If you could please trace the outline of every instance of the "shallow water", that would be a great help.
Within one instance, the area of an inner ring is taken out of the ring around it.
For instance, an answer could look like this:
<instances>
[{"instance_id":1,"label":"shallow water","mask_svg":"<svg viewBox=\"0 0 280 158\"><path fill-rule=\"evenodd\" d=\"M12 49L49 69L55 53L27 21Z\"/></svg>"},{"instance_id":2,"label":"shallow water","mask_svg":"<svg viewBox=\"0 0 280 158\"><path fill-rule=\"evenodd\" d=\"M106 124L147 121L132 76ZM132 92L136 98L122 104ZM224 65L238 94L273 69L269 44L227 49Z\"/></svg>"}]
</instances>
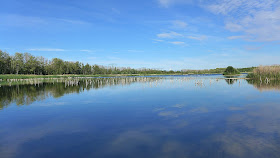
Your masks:
<instances>
[{"instance_id":1,"label":"shallow water","mask_svg":"<svg viewBox=\"0 0 280 158\"><path fill-rule=\"evenodd\" d=\"M117 78L100 78L62 81L48 81L7 86L0 86L0 158L51 158L104 157L163 158L167 157L194 158L247 158L251 157L258 158L280 158L280 87L278 83L259 83L242 79L234 80L223 79L222 75L205 75L197 76L190 76L125 77Z\"/></svg>"}]
</instances>

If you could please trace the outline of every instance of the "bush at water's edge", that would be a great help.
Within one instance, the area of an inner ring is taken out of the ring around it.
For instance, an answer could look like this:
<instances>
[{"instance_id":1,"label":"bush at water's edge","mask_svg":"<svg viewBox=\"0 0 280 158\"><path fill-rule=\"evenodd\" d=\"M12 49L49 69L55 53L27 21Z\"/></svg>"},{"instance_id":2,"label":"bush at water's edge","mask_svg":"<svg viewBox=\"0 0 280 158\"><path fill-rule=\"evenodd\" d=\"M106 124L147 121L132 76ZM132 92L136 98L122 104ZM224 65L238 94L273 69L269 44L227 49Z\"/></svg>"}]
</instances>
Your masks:
<instances>
[{"instance_id":1,"label":"bush at water's edge","mask_svg":"<svg viewBox=\"0 0 280 158\"><path fill-rule=\"evenodd\" d=\"M223 75L233 75L240 74L240 72L236 69L231 66L228 66L224 72Z\"/></svg>"}]
</instances>

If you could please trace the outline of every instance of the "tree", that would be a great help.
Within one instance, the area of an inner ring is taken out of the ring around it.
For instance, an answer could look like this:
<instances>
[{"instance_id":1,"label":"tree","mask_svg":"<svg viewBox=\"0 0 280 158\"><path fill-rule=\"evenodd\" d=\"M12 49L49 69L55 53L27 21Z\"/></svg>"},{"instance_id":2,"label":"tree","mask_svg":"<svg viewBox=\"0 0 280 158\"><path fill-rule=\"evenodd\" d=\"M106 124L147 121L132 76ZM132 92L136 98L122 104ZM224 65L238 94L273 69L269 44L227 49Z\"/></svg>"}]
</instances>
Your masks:
<instances>
[{"instance_id":1,"label":"tree","mask_svg":"<svg viewBox=\"0 0 280 158\"><path fill-rule=\"evenodd\" d=\"M38 66L37 64L37 70L38 68L37 72L39 75L43 75L44 74L45 76L46 72L46 66L48 62L47 61L44 57L41 56L36 58L37 62Z\"/></svg>"},{"instance_id":2,"label":"tree","mask_svg":"<svg viewBox=\"0 0 280 158\"><path fill-rule=\"evenodd\" d=\"M38 73L39 66L39 62L36 57L35 57L32 55L28 53L24 53L24 70L25 74L36 74L36 70Z\"/></svg>"},{"instance_id":3,"label":"tree","mask_svg":"<svg viewBox=\"0 0 280 158\"><path fill-rule=\"evenodd\" d=\"M61 59L55 58L52 60L52 64L53 74L57 74L55 75L60 74L64 74L65 73L65 69L63 68L65 68L64 61Z\"/></svg>"},{"instance_id":4,"label":"tree","mask_svg":"<svg viewBox=\"0 0 280 158\"><path fill-rule=\"evenodd\" d=\"M101 69L98 65L94 65L93 68L93 74L102 74L102 70Z\"/></svg>"},{"instance_id":5,"label":"tree","mask_svg":"<svg viewBox=\"0 0 280 158\"><path fill-rule=\"evenodd\" d=\"M24 58L22 53L15 53L15 55L13 59L13 64L12 64L14 69L16 73L16 74L23 73L24 63Z\"/></svg>"},{"instance_id":6,"label":"tree","mask_svg":"<svg viewBox=\"0 0 280 158\"><path fill-rule=\"evenodd\" d=\"M92 73L91 67L88 63L83 67L83 71L84 73L82 74L88 75Z\"/></svg>"},{"instance_id":7,"label":"tree","mask_svg":"<svg viewBox=\"0 0 280 158\"><path fill-rule=\"evenodd\" d=\"M10 73L11 69L11 58L8 53L4 52L0 50L0 74L5 74Z\"/></svg>"},{"instance_id":8,"label":"tree","mask_svg":"<svg viewBox=\"0 0 280 158\"><path fill-rule=\"evenodd\" d=\"M73 74L81 74L82 70L81 63L77 61L78 62L75 62L74 66L74 70Z\"/></svg>"}]
</instances>

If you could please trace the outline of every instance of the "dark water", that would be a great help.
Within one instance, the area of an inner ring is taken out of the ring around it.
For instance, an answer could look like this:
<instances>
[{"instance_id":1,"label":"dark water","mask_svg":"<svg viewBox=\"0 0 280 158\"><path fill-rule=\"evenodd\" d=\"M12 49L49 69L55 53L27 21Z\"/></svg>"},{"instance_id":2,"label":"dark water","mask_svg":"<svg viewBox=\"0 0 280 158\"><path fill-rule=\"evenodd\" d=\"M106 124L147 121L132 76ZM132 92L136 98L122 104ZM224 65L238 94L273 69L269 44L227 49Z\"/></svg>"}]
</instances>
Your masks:
<instances>
[{"instance_id":1,"label":"dark water","mask_svg":"<svg viewBox=\"0 0 280 158\"><path fill-rule=\"evenodd\" d=\"M109 78L57 81L50 81L35 83L1 86L0 91L0 158L9 158L104 158L108 157L151 158L240 158L280 158L280 86L277 82L269 83L259 83L255 81L218 79L224 77L219 75L208 75L206 76L188 76L174 77L170 76L148 77Z\"/></svg>"}]
</instances>

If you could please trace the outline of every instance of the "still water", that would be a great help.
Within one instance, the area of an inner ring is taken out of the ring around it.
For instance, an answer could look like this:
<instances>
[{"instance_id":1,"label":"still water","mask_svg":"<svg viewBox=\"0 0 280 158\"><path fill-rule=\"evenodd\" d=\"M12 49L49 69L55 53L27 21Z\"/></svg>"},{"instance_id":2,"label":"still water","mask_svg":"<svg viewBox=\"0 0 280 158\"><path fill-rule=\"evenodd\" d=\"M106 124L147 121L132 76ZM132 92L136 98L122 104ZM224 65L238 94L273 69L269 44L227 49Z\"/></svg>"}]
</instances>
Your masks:
<instances>
[{"instance_id":1,"label":"still water","mask_svg":"<svg viewBox=\"0 0 280 158\"><path fill-rule=\"evenodd\" d=\"M259 83L255 81L248 81L243 79L229 80L220 75L210 75L196 76L191 76L126 77L114 78L99 78L35 81L30 81L18 84L3 84L0 88L0 158L105 158L109 157L132 158L237 158L280 158L280 87L278 83Z\"/></svg>"}]
</instances>

